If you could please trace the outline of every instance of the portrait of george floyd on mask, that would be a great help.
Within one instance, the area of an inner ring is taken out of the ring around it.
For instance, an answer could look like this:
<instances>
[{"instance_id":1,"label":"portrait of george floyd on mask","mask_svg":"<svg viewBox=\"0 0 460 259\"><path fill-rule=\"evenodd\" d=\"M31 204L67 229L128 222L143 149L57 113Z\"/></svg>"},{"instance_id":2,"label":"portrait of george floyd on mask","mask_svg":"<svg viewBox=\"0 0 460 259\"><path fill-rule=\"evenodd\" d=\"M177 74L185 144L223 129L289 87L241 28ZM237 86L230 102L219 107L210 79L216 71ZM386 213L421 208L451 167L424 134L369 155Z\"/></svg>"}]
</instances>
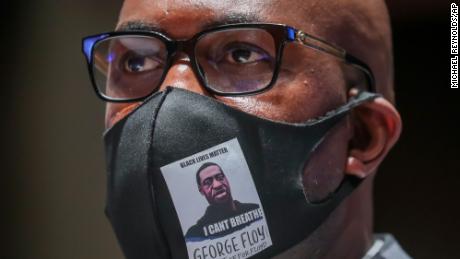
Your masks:
<instances>
[{"instance_id":1,"label":"portrait of george floyd on mask","mask_svg":"<svg viewBox=\"0 0 460 259\"><path fill-rule=\"evenodd\" d=\"M458 247L459 221L457 217L460 145L458 71L458 3L446 1L342 0L184 1L180 0L54 1L12 1L2 8L3 85L2 164L3 234L1 258L24 259L96 258L131 259L235 259L245 258L304 259L355 259L460 258Z\"/></svg>"}]
</instances>

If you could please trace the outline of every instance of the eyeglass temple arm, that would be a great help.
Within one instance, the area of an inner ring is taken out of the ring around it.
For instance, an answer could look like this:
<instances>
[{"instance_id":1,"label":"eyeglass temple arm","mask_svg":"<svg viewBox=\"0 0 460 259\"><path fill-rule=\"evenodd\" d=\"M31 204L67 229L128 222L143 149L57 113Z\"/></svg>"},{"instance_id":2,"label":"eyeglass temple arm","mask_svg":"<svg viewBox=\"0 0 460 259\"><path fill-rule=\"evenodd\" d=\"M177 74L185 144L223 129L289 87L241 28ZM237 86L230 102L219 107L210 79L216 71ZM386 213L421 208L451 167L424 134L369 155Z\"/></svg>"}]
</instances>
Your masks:
<instances>
[{"instance_id":1,"label":"eyeglass temple arm","mask_svg":"<svg viewBox=\"0 0 460 259\"><path fill-rule=\"evenodd\" d=\"M375 79L373 74L369 66L357 58L348 53L343 49L339 47L333 45L323 40L310 35L300 30L296 30L294 40L306 46L326 53L334 56L340 59L364 73L368 82L371 91L376 93L375 83Z\"/></svg>"}]
</instances>

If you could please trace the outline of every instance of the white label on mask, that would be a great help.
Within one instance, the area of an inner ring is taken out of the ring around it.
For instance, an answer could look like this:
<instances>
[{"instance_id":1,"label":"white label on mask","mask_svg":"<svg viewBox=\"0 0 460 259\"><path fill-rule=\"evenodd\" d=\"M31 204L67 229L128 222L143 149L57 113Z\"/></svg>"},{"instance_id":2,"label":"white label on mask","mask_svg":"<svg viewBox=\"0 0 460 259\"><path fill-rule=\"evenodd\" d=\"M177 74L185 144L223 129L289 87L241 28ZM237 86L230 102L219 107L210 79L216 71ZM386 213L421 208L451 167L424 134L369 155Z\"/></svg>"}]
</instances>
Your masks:
<instances>
[{"instance_id":1,"label":"white label on mask","mask_svg":"<svg viewBox=\"0 0 460 259\"><path fill-rule=\"evenodd\" d=\"M247 163L237 139L235 138L228 141L162 167L161 171L168 187L179 219L190 259L231 259L248 258L270 247L272 243L263 208Z\"/></svg>"}]
</instances>

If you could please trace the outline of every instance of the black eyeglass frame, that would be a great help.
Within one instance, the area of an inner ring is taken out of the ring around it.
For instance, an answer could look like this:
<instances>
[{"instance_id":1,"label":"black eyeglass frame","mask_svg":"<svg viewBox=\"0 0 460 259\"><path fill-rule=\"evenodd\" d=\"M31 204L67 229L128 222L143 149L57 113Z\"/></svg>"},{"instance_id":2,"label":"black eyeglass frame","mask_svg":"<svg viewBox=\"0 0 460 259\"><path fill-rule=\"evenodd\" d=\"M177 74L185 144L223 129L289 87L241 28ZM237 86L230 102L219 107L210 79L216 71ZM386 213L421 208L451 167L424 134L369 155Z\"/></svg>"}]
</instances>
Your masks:
<instances>
[{"instance_id":1,"label":"black eyeglass frame","mask_svg":"<svg viewBox=\"0 0 460 259\"><path fill-rule=\"evenodd\" d=\"M172 64L173 58L178 52L183 52L189 56L192 69L200 83L206 90L215 95L224 96L243 96L254 95L271 89L275 84L279 74L284 47L287 43L297 41L303 45L334 56L363 72L366 77L370 91L375 92L375 80L372 71L366 64L343 49L295 28L283 24L261 23L239 23L223 25L204 30L196 34L192 38L185 40L174 40L170 38L162 33L155 31L118 31L98 34L83 38L82 43L82 50L87 62L88 70L93 87L98 97L105 101L112 102L130 102L141 101L155 92L164 80ZM263 88L248 92L234 93L227 93L216 90L209 86L195 56L195 47L200 38L209 33L231 29L247 28L262 29L271 34L274 40L276 55L275 65L271 81ZM158 83L149 94L136 98L113 98L102 94L97 86L93 71L94 65L94 48L100 42L112 38L131 35L153 37L160 40L165 44L167 52L166 64L162 75Z\"/></svg>"}]
</instances>

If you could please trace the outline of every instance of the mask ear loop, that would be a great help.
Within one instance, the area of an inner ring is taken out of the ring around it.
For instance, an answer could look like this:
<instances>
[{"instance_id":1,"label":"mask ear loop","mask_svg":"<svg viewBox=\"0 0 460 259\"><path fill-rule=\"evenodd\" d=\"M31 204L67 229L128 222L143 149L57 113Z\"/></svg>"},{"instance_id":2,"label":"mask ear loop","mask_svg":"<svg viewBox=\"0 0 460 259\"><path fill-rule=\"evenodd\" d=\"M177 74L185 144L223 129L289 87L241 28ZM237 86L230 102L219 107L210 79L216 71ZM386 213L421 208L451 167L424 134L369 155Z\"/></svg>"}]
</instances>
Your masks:
<instances>
[{"instance_id":1,"label":"mask ear loop","mask_svg":"<svg viewBox=\"0 0 460 259\"><path fill-rule=\"evenodd\" d=\"M149 166L152 164L153 154L153 146L152 144L156 121L160 110L165 100L168 95L174 88L169 86L162 92L160 102L155 109L153 113L153 118L151 128L152 130L150 136L148 145L149 145L147 166L148 168L148 178L150 189L150 195L152 207L152 212L156 226L157 231L153 230L154 231L153 235L159 240L163 240L167 247L161 249L162 258L172 258L171 252L171 246L168 241L165 231L160 223L158 203L156 197L155 189L153 186L153 174L154 170Z\"/></svg>"},{"instance_id":2,"label":"mask ear loop","mask_svg":"<svg viewBox=\"0 0 460 259\"><path fill-rule=\"evenodd\" d=\"M371 101L377 98L382 96L381 94L369 92L368 91L360 90L357 94L356 96L351 97L349 101L345 104L337 108L326 113L325 115L311 119L304 123L303 126L313 126L320 123L324 122L339 115L339 114L343 114L349 112L349 111L365 102Z\"/></svg>"},{"instance_id":3,"label":"mask ear loop","mask_svg":"<svg viewBox=\"0 0 460 259\"><path fill-rule=\"evenodd\" d=\"M320 127L320 130L327 130L331 128L348 113L353 109L366 102L372 101L382 95L362 90L356 94L358 95L351 97L347 103L333 110L328 112L323 116L310 120L305 123L305 127ZM299 185L301 185L306 202L312 205L319 205L328 203L333 197L337 197L341 200L350 194L363 180L358 177L351 175L345 175L339 186L334 191L329 193L326 197L318 201L310 201L305 191L305 187L303 184L302 178L303 169L310 159L309 157L302 166L299 177ZM312 149L312 153L319 147L327 135L326 133L315 145Z\"/></svg>"}]
</instances>

